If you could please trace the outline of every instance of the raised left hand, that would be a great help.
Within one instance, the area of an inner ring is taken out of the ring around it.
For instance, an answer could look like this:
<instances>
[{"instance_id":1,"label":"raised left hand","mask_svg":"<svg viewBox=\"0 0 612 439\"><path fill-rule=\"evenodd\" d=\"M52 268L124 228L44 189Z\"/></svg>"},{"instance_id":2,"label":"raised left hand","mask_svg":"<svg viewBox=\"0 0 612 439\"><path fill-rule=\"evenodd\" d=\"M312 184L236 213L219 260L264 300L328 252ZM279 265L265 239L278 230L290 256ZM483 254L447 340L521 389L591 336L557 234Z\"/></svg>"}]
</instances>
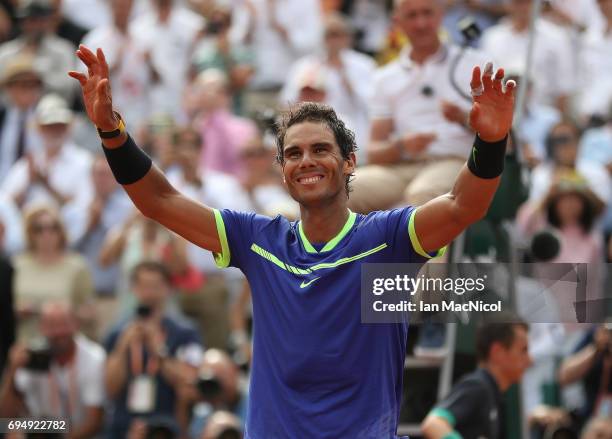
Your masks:
<instances>
[{"instance_id":1,"label":"raised left hand","mask_svg":"<svg viewBox=\"0 0 612 439\"><path fill-rule=\"evenodd\" d=\"M514 109L514 91L516 87L516 83L510 79L505 85L501 84L504 77L504 70L499 68L493 78L493 64L488 62L483 74L477 65L473 70L471 85L473 100L473 105L469 117L469 124L482 140L489 142L495 142L503 139L508 133L511 127Z\"/></svg>"}]
</instances>

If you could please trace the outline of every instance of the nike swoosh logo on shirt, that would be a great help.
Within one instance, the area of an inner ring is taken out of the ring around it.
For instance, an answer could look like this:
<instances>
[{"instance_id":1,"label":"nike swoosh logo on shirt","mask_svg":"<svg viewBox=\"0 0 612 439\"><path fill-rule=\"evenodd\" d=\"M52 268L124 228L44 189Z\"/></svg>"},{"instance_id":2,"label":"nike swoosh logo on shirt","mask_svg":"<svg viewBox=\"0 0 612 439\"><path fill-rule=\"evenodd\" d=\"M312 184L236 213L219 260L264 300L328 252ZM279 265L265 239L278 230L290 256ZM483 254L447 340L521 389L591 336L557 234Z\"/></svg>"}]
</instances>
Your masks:
<instances>
[{"instance_id":1,"label":"nike swoosh logo on shirt","mask_svg":"<svg viewBox=\"0 0 612 439\"><path fill-rule=\"evenodd\" d=\"M317 280L321 278L319 277L317 277L307 282L303 281L301 282L300 287L302 289L307 287Z\"/></svg>"}]
</instances>

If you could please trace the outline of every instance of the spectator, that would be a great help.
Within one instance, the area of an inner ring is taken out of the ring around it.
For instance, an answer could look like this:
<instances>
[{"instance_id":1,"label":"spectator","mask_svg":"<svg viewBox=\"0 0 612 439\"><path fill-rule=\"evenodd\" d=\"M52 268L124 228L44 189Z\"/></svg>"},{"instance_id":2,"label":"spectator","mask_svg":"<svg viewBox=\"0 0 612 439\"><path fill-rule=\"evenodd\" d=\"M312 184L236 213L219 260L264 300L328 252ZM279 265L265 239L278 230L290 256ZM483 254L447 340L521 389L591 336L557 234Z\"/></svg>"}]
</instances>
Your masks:
<instances>
[{"instance_id":1,"label":"spectator","mask_svg":"<svg viewBox=\"0 0 612 439\"><path fill-rule=\"evenodd\" d=\"M15 316L13 302L14 302L13 291L13 268L2 249L4 244L5 234L5 225L0 217L0 378L2 375L7 362L9 349L15 340Z\"/></svg>"},{"instance_id":2,"label":"spectator","mask_svg":"<svg viewBox=\"0 0 612 439\"><path fill-rule=\"evenodd\" d=\"M452 0L445 2L448 4L444 20L444 26L453 41L457 44L464 44L465 38L461 31L461 20L467 17L471 17L481 32L486 30L497 23L498 20L507 14L508 10L507 0ZM479 39L469 42L473 45L478 44Z\"/></svg>"},{"instance_id":3,"label":"spectator","mask_svg":"<svg viewBox=\"0 0 612 439\"><path fill-rule=\"evenodd\" d=\"M61 38L66 40L72 43L75 49L76 49L81 42L83 38L87 33L88 29L77 24L62 14L62 4L64 0L51 0L52 12L53 19L52 26L52 32Z\"/></svg>"},{"instance_id":4,"label":"spectator","mask_svg":"<svg viewBox=\"0 0 612 439\"><path fill-rule=\"evenodd\" d=\"M114 264L104 267L100 264L99 257L100 249L110 230L114 227L121 227L129 218L133 210L129 199L116 182L104 157L100 155L94 159L91 172L91 178L93 185L93 193L91 197L80 202L70 203L66 208L64 213L73 245L86 259L92 275L96 299L97 325L98 335L106 334L118 310L117 289L120 270L118 264Z\"/></svg>"},{"instance_id":5,"label":"spectator","mask_svg":"<svg viewBox=\"0 0 612 439\"><path fill-rule=\"evenodd\" d=\"M350 49L352 40L352 30L346 18L337 13L331 13L325 19L325 49L323 54L317 56L313 55L305 57L297 61L290 70L287 81L281 93L281 101L284 105L288 102L296 102L299 92L299 82L301 71L308 65L316 64L324 71L326 96L323 102L330 105L339 113L343 115L343 120L352 122L351 127L355 132L357 145L361 150L365 149L369 132L369 120L368 105L373 94L372 82L376 64L371 58ZM358 163L365 163L365 157L358 157Z\"/></svg>"},{"instance_id":6,"label":"spectator","mask_svg":"<svg viewBox=\"0 0 612 439\"><path fill-rule=\"evenodd\" d=\"M570 108L568 100L574 89L575 77L572 65L572 55L571 44L568 36L560 31L558 27L543 19L538 19L535 25L535 35L532 64L529 72L523 72L523 76L533 80L533 89L534 101L539 104L544 104L558 107L563 114ZM481 46L487 52L500 59L526 60L530 31L529 26L531 10L533 0L510 0L509 16L498 24L491 27L482 35ZM551 78L560 78L552 81Z\"/></svg>"},{"instance_id":7,"label":"spectator","mask_svg":"<svg viewBox=\"0 0 612 439\"><path fill-rule=\"evenodd\" d=\"M275 152L273 145L267 146L265 137L257 136L247 143L240 152L240 159L243 164L244 171L241 177L241 184L249 199L253 210L259 213L270 216L274 216L281 212L287 217L297 218L299 214L298 205L290 197L282 184L282 176L278 173L279 168L274 166Z\"/></svg>"},{"instance_id":8,"label":"spectator","mask_svg":"<svg viewBox=\"0 0 612 439\"><path fill-rule=\"evenodd\" d=\"M2 417L19 417L28 416L35 418L51 417L65 420L69 423L70 438L79 439L93 438L102 430L104 413L103 409L104 401L103 376L105 354L102 347L77 333L76 317L67 304L49 302L43 306L41 313L40 332L48 344L49 349L45 352L33 352L20 344L14 346L10 353L10 364L4 377L0 392L0 412Z\"/></svg>"},{"instance_id":9,"label":"spectator","mask_svg":"<svg viewBox=\"0 0 612 439\"><path fill-rule=\"evenodd\" d=\"M612 405L612 367L612 328L608 325L595 325L586 332L570 356L564 359L559 369L558 378L561 385L565 386L578 381L582 382L585 393L585 403L576 413L578 422L581 426L591 417L605 417L609 419L612 415L611 409Z\"/></svg>"},{"instance_id":10,"label":"spectator","mask_svg":"<svg viewBox=\"0 0 612 439\"><path fill-rule=\"evenodd\" d=\"M61 207L70 201L83 197L87 198L91 193L91 181L90 177L91 157L89 153L72 143L69 139L70 130L73 114L63 99L56 95L46 95L37 105L35 117L44 148L43 151L28 154L13 165L1 187L3 192L14 200L18 206L23 207L29 204L42 202L54 204Z\"/></svg>"},{"instance_id":11,"label":"spectator","mask_svg":"<svg viewBox=\"0 0 612 439\"><path fill-rule=\"evenodd\" d=\"M230 110L231 102L230 85L226 76L219 70L212 69L201 72L195 80L191 94L193 100L191 105L195 116L194 125L201 134L203 141L202 153L199 163L203 169L212 170L232 175L238 179L243 171L240 166L239 155L241 147L257 134L256 126L251 120L233 115Z\"/></svg>"},{"instance_id":12,"label":"spectator","mask_svg":"<svg viewBox=\"0 0 612 439\"><path fill-rule=\"evenodd\" d=\"M151 57L147 48L143 46L135 33L134 27L130 25L130 19L133 9L134 0L109 0L112 21L106 25L100 25L86 35L83 43L89 47L99 48L103 49L110 69L110 76L116 95L114 104L126 120L135 127L134 131L137 132L151 115L153 107L150 101L149 94L154 84L157 72L151 61Z\"/></svg>"},{"instance_id":13,"label":"spectator","mask_svg":"<svg viewBox=\"0 0 612 439\"><path fill-rule=\"evenodd\" d=\"M511 385L520 381L524 371L532 364L528 351L528 325L522 322L508 320L484 324L478 329L476 339L476 350L479 368L461 379L453 388L450 394L431 411L422 424L423 435L429 439L439 439L445 437L486 437L492 439L503 437L503 412L501 411L502 395Z\"/></svg>"},{"instance_id":14,"label":"spectator","mask_svg":"<svg viewBox=\"0 0 612 439\"><path fill-rule=\"evenodd\" d=\"M584 428L580 437L582 439L612 439L612 418L608 417L597 417L590 420Z\"/></svg>"},{"instance_id":15,"label":"spectator","mask_svg":"<svg viewBox=\"0 0 612 439\"><path fill-rule=\"evenodd\" d=\"M232 109L235 114L243 114L243 93L254 73L254 63L253 54L246 45L233 40L230 31L232 23L232 8L228 5L216 4L211 13L206 25L204 36L198 42L194 50L191 62L197 74L212 68L222 71L229 79L231 93L233 98Z\"/></svg>"},{"instance_id":16,"label":"spectator","mask_svg":"<svg viewBox=\"0 0 612 439\"><path fill-rule=\"evenodd\" d=\"M23 244L23 235L22 218L21 213L15 205L13 201L3 195L0 195L0 224L2 224L3 236L0 246L0 254L4 254L6 256L12 256L22 250Z\"/></svg>"},{"instance_id":17,"label":"spectator","mask_svg":"<svg viewBox=\"0 0 612 439\"><path fill-rule=\"evenodd\" d=\"M374 56L383 48L387 34L390 22L390 14L394 2L390 0L384 1L358 0L344 0L340 11L348 16L355 29L355 48L361 52Z\"/></svg>"},{"instance_id":18,"label":"spectator","mask_svg":"<svg viewBox=\"0 0 612 439\"><path fill-rule=\"evenodd\" d=\"M519 144L522 161L531 169L535 167L546 159L547 152L546 147L546 139L553 126L559 122L562 117L557 108L535 102L533 98L533 81L529 81L522 77L524 73L524 62L518 62L514 65L510 64L505 66L506 80L515 80L519 87L527 87L525 100L523 101L522 118L519 124L515 124L515 132L517 140Z\"/></svg>"},{"instance_id":19,"label":"spectator","mask_svg":"<svg viewBox=\"0 0 612 439\"><path fill-rule=\"evenodd\" d=\"M150 219L145 217L139 211L134 211L133 215L125 222L112 228L106 236L99 253L99 262L102 267L108 267L114 264L119 263L120 273L118 279L117 293L119 300L119 309L131 312L135 305L134 298L130 293L130 279L133 268L143 261L148 260L162 262L166 264L171 273L173 285L179 288L184 288L190 292L195 292L203 282L201 274L193 272L193 267L190 262L186 241L179 236L170 232L161 225ZM181 280L185 281L184 277L186 277L187 286L182 284ZM189 274L195 275L190 279Z\"/></svg>"},{"instance_id":20,"label":"spectator","mask_svg":"<svg viewBox=\"0 0 612 439\"><path fill-rule=\"evenodd\" d=\"M204 275L206 280L195 288L186 290L182 287L180 298L180 304L183 312L197 323L202 334L206 336L206 342L208 347L226 347L228 332L228 302L231 288L229 284L237 277L238 273L220 271L208 254L203 253L200 247L187 242L187 258L199 272L199 276ZM242 211L251 209L250 200L237 179L232 176L212 170L203 171L198 166L198 158L201 154L202 142L198 132L190 128L176 129L174 137L174 146L179 168L168 173L168 179L190 197L203 203L221 208L230 208Z\"/></svg>"},{"instance_id":21,"label":"spectator","mask_svg":"<svg viewBox=\"0 0 612 439\"><path fill-rule=\"evenodd\" d=\"M169 172L168 177L178 190L182 191L192 198L208 205L220 208L229 208L242 211L249 210L251 206L245 193L241 187L239 181L231 175L209 168L204 171L199 165L200 157L209 155L205 151L209 146L200 136L196 130L189 128L175 130L174 141L175 156L179 165L175 172Z\"/></svg>"},{"instance_id":22,"label":"spectator","mask_svg":"<svg viewBox=\"0 0 612 439\"><path fill-rule=\"evenodd\" d=\"M65 211L65 217L70 226L71 241L74 243L74 247L85 256L92 271L96 293L103 296L114 295L117 279L117 266L103 267L99 265L98 254L103 242L111 228L123 225L132 213L132 207L130 201L115 180L103 155L97 155L94 160L91 170L91 178L93 186L93 195L79 203L75 202L68 205Z\"/></svg>"},{"instance_id":23,"label":"spectator","mask_svg":"<svg viewBox=\"0 0 612 439\"><path fill-rule=\"evenodd\" d=\"M34 62L38 69L45 74L45 82L51 92L60 94L70 103L75 96L75 87L66 72L74 69L75 64L73 47L69 42L51 33L53 20L53 8L50 0L27 0L20 4L17 14L20 19L22 34L16 38L0 45L0 66L6 65L8 61L18 55L26 54L34 58Z\"/></svg>"},{"instance_id":24,"label":"spectator","mask_svg":"<svg viewBox=\"0 0 612 439\"><path fill-rule=\"evenodd\" d=\"M557 263L588 263L588 270L586 282L586 293L588 321L596 321L596 315L603 311L599 303L602 298L603 262L603 237L601 231L594 226L605 205L590 189L585 180L573 171L566 171L555 174L553 183L543 203L529 202L520 209L517 220L518 229L532 242L531 247L534 259ZM575 317L575 289L562 283L552 288L555 290L554 299L559 309L561 322L573 321ZM548 264L541 264L535 267L540 279L548 279L552 274L547 274L555 267ZM559 244L543 245L542 232L552 233L553 239Z\"/></svg>"},{"instance_id":25,"label":"spectator","mask_svg":"<svg viewBox=\"0 0 612 439\"><path fill-rule=\"evenodd\" d=\"M373 119L367 157L372 165L357 170L349 205L352 210L363 213L391 207L405 201L409 204L418 205L449 191L470 150L475 135L466 124L470 102L462 97L449 80L452 73L456 83L466 85L460 92L468 95L472 68L476 64L482 65L486 59L481 54L470 49L465 54L456 69L450 69L459 52L459 47L442 43L438 34L443 18L443 8L440 3L423 0L403 0L396 3L395 22L410 39L412 46L403 51L398 60L380 69L375 75L371 114Z\"/></svg>"},{"instance_id":26,"label":"spectator","mask_svg":"<svg viewBox=\"0 0 612 439\"><path fill-rule=\"evenodd\" d=\"M24 218L24 224L26 239L26 250L14 258L15 276L15 300L18 319L18 337L20 341L31 339L36 332L36 326L41 306L50 301L61 301L72 305L79 318L86 320L83 324L89 324L88 333L92 334L91 322L93 318L91 311L87 306L93 293L93 286L86 262L81 256L68 250L66 232L57 210L46 206L38 206L26 211Z\"/></svg>"},{"instance_id":27,"label":"spectator","mask_svg":"<svg viewBox=\"0 0 612 439\"><path fill-rule=\"evenodd\" d=\"M61 4L62 8L62 14L67 18L79 25L89 30L92 30L99 26L105 26L111 23L111 14L108 2L104 0L63 0Z\"/></svg>"},{"instance_id":28,"label":"spectator","mask_svg":"<svg viewBox=\"0 0 612 439\"><path fill-rule=\"evenodd\" d=\"M604 73L612 68L612 62L609 55L612 50L612 3L608 0L601 0L597 3L604 19L605 25L600 29L591 29L584 37L583 47L579 64L581 68L580 95L578 106L578 111L581 116L586 119L596 116L606 118L612 106L612 79Z\"/></svg>"},{"instance_id":29,"label":"spectator","mask_svg":"<svg viewBox=\"0 0 612 439\"><path fill-rule=\"evenodd\" d=\"M247 0L237 7L234 26L240 41L251 46L255 56L255 75L250 86L260 96L254 96L250 106L255 109L261 106L276 107L276 94L285 82L286 73L292 64L300 57L313 52L320 46L322 35L322 22L320 0Z\"/></svg>"},{"instance_id":30,"label":"spectator","mask_svg":"<svg viewBox=\"0 0 612 439\"><path fill-rule=\"evenodd\" d=\"M11 0L0 0L0 43L4 42L12 37L15 30L13 9L14 7Z\"/></svg>"},{"instance_id":31,"label":"spectator","mask_svg":"<svg viewBox=\"0 0 612 439\"><path fill-rule=\"evenodd\" d=\"M590 188L599 198L604 203L608 201L612 195L611 191L612 185L608 173L602 164L590 160L577 160L580 154L579 147L581 136L580 128L571 120L564 119L552 126L547 136L545 143L547 160L540 164L532 171L529 202L539 202L545 197L554 181L554 176L561 170L575 170L586 180Z\"/></svg>"},{"instance_id":32,"label":"spectator","mask_svg":"<svg viewBox=\"0 0 612 439\"><path fill-rule=\"evenodd\" d=\"M139 304L138 313L131 316L112 330L106 342L108 357L105 370L105 383L107 392L113 406L108 433L108 437L113 439L125 437L132 420L137 416L147 418L157 416L175 416L179 419L187 419L186 413L179 413L176 401L176 392L184 383L184 379L190 368L197 368L201 362L203 351L196 331L185 322L169 315L165 310L170 291L170 274L164 265L154 262L143 262L135 267L132 273L132 289Z\"/></svg>"},{"instance_id":33,"label":"spectator","mask_svg":"<svg viewBox=\"0 0 612 439\"><path fill-rule=\"evenodd\" d=\"M25 56L16 56L9 59L4 65L0 65L0 87L5 97L4 102L0 102L0 184L1 186L9 170L15 162L28 153L34 152L40 146L40 139L34 125L34 112L36 105L42 94L44 86L42 76L34 65L33 58Z\"/></svg>"},{"instance_id":34,"label":"spectator","mask_svg":"<svg viewBox=\"0 0 612 439\"><path fill-rule=\"evenodd\" d=\"M217 349L208 349L205 354L196 378L187 390L186 399L192 408L192 421L190 427L190 436L195 437L201 437L204 431L208 429L210 423L214 421L215 413L221 410L227 411L243 422L246 414L245 397L240 387L240 378L238 368L226 353Z\"/></svg>"},{"instance_id":35,"label":"spectator","mask_svg":"<svg viewBox=\"0 0 612 439\"><path fill-rule=\"evenodd\" d=\"M202 434L201 439L243 439L243 434L240 420L234 415L228 412L221 411L212 414L206 427Z\"/></svg>"},{"instance_id":36,"label":"spectator","mask_svg":"<svg viewBox=\"0 0 612 439\"><path fill-rule=\"evenodd\" d=\"M154 0L153 5L153 10L137 18L133 23L133 35L145 54L145 60L151 67L153 71L154 86L151 91L151 107L158 113L172 115L175 119L180 120L182 115L180 101L183 90L187 83L187 76L190 58L197 36L204 26L202 18L193 12L176 4L176 0Z\"/></svg>"}]
</instances>

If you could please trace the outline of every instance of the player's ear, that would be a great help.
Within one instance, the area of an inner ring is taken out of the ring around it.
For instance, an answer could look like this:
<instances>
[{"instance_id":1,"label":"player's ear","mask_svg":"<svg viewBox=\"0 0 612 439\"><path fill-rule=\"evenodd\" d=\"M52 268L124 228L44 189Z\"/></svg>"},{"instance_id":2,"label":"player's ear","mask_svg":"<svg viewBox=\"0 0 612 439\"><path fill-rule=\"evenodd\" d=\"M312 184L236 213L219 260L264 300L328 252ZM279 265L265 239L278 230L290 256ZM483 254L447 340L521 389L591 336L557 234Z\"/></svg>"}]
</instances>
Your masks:
<instances>
[{"instance_id":1,"label":"player's ear","mask_svg":"<svg viewBox=\"0 0 612 439\"><path fill-rule=\"evenodd\" d=\"M350 153L349 157L344 160L344 166L343 173L347 175L352 174L355 172L356 164L356 156L354 152Z\"/></svg>"}]
</instances>

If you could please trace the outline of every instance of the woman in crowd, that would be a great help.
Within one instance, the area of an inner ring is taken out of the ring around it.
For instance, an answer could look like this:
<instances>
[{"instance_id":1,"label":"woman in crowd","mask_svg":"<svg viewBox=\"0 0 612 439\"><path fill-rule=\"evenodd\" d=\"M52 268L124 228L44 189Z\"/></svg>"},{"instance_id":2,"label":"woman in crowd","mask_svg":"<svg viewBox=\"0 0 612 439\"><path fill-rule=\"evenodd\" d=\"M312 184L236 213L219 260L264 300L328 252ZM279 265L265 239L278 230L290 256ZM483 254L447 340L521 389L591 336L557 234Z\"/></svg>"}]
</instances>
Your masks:
<instances>
[{"instance_id":1,"label":"woman in crowd","mask_svg":"<svg viewBox=\"0 0 612 439\"><path fill-rule=\"evenodd\" d=\"M64 301L69 303L77 310L84 332L90 335L94 333L94 321L93 308L89 305L93 294L93 283L84 258L80 255L69 250L67 246L67 234L58 211L47 205L33 207L25 212L24 223L26 242L26 250L14 258L15 277L14 282L15 301L18 318L17 334L20 340L26 341L36 333L38 317L41 306L48 301Z\"/></svg>"}]
</instances>

